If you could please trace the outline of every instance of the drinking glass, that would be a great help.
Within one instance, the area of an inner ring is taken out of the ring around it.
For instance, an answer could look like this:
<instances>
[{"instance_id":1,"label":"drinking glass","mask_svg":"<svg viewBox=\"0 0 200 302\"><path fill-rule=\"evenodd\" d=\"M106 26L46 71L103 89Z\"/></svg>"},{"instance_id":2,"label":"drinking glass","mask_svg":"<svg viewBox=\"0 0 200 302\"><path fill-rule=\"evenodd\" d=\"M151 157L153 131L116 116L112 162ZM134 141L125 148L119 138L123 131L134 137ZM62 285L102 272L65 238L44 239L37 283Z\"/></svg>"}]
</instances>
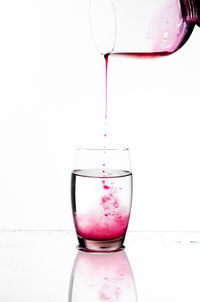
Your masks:
<instances>
[{"instance_id":1,"label":"drinking glass","mask_svg":"<svg viewBox=\"0 0 200 302\"><path fill-rule=\"evenodd\" d=\"M123 248L123 244L129 221L132 201L132 177L129 152L129 149L125 147L93 148L95 147L78 147L75 151L75 157L74 168L71 179L71 195L73 218L79 244L79 248L83 250L100 251L115 251Z\"/></svg>"}]
</instances>

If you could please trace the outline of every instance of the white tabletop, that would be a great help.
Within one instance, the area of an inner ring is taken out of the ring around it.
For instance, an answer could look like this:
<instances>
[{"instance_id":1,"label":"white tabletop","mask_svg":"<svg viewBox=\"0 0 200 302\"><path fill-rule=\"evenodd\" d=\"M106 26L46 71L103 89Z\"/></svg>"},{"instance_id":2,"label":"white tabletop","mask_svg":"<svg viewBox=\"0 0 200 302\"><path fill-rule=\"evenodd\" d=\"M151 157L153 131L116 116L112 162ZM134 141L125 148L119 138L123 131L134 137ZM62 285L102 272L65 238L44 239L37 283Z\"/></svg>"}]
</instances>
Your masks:
<instances>
[{"instance_id":1,"label":"white tabletop","mask_svg":"<svg viewBox=\"0 0 200 302\"><path fill-rule=\"evenodd\" d=\"M77 256L77 240L73 231L0 231L0 302L40 302L103 301L164 302L177 302L200 301L200 233L184 232L128 232L125 243L126 251L117 256L113 253L107 256L81 255ZM76 258L76 266L74 264Z\"/></svg>"}]
</instances>

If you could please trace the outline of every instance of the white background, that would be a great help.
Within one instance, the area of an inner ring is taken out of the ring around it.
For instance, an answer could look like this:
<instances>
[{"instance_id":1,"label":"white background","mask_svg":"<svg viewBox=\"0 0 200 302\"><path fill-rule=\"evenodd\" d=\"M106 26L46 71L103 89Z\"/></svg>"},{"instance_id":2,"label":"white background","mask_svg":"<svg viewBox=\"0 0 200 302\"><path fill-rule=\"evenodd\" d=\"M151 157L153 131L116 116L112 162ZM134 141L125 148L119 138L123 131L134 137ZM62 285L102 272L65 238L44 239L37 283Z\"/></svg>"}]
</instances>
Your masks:
<instances>
[{"instance_id":1,"label":"white background","mask_svg":"<svg viewBox=\"0 0 200 302\"><path fill-rule=\"evenodd\" d=\"M70 178L74 145L101 141L104 133L104 61L94 47L89 30L88 1L52 0L2 0L0 4L0 229L73 229L70 199ZM150 61L110 57L109 68L108 135L113 143L129 145L131 152L134 186L133 207L129 230L200 230L200 117L199 91L200 49L200 29L196 28L191 37L184 47L172 56Z\"/></svg>"}]
</instances>

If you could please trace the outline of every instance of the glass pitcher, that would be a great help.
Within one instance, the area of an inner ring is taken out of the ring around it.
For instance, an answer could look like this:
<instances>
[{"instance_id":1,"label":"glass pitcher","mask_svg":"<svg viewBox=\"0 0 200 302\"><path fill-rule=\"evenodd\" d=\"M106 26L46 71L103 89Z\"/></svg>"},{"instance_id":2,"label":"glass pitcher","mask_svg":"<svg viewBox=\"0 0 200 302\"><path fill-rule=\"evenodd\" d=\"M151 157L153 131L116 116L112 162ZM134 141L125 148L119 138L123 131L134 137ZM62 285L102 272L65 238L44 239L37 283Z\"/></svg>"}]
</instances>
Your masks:
<instances>
[{"instance_id":1,"label":"glass pitcher","mask_svg":"<svg viewBox=\"0 0 200 302\"><path fill-rule=\"evenodd\" d=\"M199 24L200 0L90 0L90 26L93 39L95 46L101 54L119 54L152 55L162 55L171 54L183 46L190 36L194 28L195 24Z\"/></svg>"}]
</instances>

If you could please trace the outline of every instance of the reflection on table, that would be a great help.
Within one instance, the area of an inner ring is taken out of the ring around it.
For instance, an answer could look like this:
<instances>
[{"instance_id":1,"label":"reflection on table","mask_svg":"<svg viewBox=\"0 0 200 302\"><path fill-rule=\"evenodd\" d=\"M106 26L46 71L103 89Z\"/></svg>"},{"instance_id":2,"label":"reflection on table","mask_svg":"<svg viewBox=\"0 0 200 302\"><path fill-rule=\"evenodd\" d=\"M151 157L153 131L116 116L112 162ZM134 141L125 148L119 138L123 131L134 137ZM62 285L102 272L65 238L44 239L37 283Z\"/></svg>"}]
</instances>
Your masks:
<instances>
[{"instance_id":1,"label":"reflection on table","mask_svg":"<svg viewBox=\"0 0 200 302\"><path fill-rule=\"evenodd\" d=\"M69 289L69 295L68 302L74 302L85 301L89 302L106 301L112 302L117 301L122 302L126 301L137 302L137 297L135 284L133 274L128 259L124 250L123 251L112 253L100 253L96 254L79 251L76 257L72 271Z\"/></svg>"}]
</instances>

